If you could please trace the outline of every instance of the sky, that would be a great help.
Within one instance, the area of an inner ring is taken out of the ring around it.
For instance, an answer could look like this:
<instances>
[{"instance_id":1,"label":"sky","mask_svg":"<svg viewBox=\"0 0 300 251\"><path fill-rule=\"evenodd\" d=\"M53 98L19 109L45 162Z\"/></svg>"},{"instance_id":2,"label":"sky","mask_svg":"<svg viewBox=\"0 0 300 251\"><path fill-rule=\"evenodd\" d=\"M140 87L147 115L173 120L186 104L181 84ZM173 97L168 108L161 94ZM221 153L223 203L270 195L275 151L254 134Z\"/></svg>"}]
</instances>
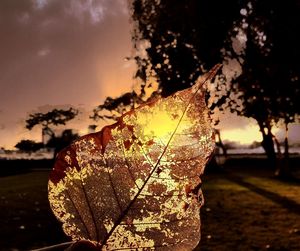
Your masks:
<instances>
[{"instance_id":1,"label":"sky","mask_svg":"<svg viewBox=\"0 0 300 251\"><path fill-rule=\"evenodd\" d=\"M41 142L41 131L38 127L29 132L25 127L25 120L31 112L46 112L54 108L67 108L71 106L80 109L80 115L68 124L66 128L75 128L81 135L88 132L88 125L96 123L88 118L93 108L100 104L108 96L115 97L133 88L133 76L136 68L134 62L124 59L133 53L131 38L131 24L126 0L4 0L0 0L0 86L1 90L0 103L0 147L11 148L22 139L32 139ZM221 122L219 126L222 130L222 138L243 143L250 143L255 140L261 140L258 128L253 121L228 114L221 115ZM294 138L298 135L299 127L290 131Z\"/></svg>"},{"instance_id":2,"label":"sky","mask_svg":"<svg viewBox=\"0 0 300 251\"><path fill-rule=\"evenodd\" d=\"M24 128L24 122L29 113L50 110L56 107L63 108L72 105L81 109L82 113L79 119L74 124L81 129L82 134L86 129L86 122L92 123L94 121L87 121L92 108L101 103L106 96L116 96L120 93L130 90L132 83L132 77L135 67L134 62L124 61L125 57L130 56L132 50L130 32L130 24L126 1L120 0L101 0L93 1L63 0L36 0L32 1L6 0L0 0L0 85L1 89L0 108L0 146L9 148L16 143L19 139L31 137L36 140L40 140L39 128L29 132Z\"/></svg>"}]
</instances>

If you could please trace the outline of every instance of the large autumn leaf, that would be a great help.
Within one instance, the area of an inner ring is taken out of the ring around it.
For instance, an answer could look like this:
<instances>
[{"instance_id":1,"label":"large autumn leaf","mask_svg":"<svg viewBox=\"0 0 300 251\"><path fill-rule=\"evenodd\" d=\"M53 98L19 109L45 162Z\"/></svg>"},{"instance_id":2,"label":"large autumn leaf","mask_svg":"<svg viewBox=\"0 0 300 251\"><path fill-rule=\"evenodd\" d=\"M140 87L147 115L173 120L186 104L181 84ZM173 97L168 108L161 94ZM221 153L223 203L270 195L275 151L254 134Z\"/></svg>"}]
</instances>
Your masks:
<instances>
[{"instance_id":1,"label":"large autumn leaf","mask_svg":"<svg viewBox=\"0 0 300 251\"><path fill-rule=\"evenodd\" d=\"M87 135L78 140L59 154L54 169L50 175L49 186L49 200L53 211L57 218L63 222L63 230L74 240L88 240L94 242L100 250L192 250L200 240L200 222L199 209L203 200L200 188L200 180L199 176L203 173L204 167L214 147L213 134L207 114L203 92L201 90L202 85L213 77L219 68L218 64L191 88L178 92L171 96L148 103L123 115L116 124L105 127L99 132Z\"/></svg>"}]
</instances>

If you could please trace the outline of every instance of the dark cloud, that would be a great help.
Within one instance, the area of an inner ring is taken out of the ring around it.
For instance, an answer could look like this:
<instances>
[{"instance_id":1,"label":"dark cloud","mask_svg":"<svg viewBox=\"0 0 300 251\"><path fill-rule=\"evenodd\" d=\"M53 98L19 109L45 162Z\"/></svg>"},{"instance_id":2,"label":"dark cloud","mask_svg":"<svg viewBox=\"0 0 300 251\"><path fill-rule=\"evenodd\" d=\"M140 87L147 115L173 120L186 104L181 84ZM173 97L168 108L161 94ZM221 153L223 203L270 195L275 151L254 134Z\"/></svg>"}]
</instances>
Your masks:
<instances>
[{"instance_id":1,"label":"dark cloud","mask_svg":"<svg viewBox=\"0 0 300 251\"><path fill-rule=\"evenodd\" d=\"M109 70L104 67L100 70L96 62L103 58L107 65L117 57L122 57L119 51L124 51L129 49L129 41L123 42L124 38L128 38L128 17L119 10L117 19L113 14L118 10L116 5L117 1L32 1L24 1L28 4L16 4L23 1L1 1L0 5L5 5L5 8L0 8L3 13L0 12L1 20L0 28L2 37L0 52L1 56L0 67L1 75L0 80L2 91L6 94L2 102L6 102L8 98L13 97L17 100L35 95L38 100L43 98L43 94L47 92L50 103L60 102L62 98L70 98L66 102L74 101L74 98L80 98L82 103L90 98L94 99L99 97L99 85L99 81L97 71ZM90 13L96 6L103 6L103 13ZM86 95L77 95L83 91L78 92L84 85ZM35 8L34 2L45 3L38 5L44 8Z\"/></svg>"}]
</instances>

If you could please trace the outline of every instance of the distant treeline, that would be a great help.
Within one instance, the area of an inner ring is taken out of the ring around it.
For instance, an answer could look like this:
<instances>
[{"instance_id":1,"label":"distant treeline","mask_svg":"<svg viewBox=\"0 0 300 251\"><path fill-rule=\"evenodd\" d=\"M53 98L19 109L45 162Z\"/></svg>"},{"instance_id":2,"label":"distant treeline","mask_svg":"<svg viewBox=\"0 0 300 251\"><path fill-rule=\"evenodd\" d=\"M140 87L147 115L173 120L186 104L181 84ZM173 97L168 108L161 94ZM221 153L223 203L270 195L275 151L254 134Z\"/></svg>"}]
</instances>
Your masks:
<instances>
[{"instance_id":1,"label":"distant treeline","mask_svg":"<svg viewBox=\"0 0 300 251\"><path fill-rule=\"evenodd\" d=\"M53 165L53 160L51 159L32 160L20 159L14 160L0 159L0 177L17 174L24 173L31 171L35 169L43 169L48 170L46 169L51 169Z\"/></svg>"}]
</instances>

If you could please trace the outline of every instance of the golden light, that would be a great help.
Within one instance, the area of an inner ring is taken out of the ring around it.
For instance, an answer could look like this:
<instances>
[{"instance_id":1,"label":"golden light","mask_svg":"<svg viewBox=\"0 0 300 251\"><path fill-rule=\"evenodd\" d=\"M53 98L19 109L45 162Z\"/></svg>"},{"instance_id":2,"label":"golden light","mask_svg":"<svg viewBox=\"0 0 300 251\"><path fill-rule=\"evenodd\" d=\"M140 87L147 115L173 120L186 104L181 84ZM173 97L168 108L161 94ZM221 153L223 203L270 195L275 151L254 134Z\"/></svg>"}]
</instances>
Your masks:
<instances>
[{"instance_id":1,"label":"golden light","mask_svg":"<svg viewBox=\"0 0 300 251\"><path fill-rule=\"evenodd\" d=\"M253 143L254 141L258 141L258 142L262 141L262 137L258 126L254 125L250 125L240 129L238 128L236 128L228 130L222 130L222 138L227 140L231 141L240 142L238 143L243 144L247 145Z\"/></svg>"},{"instance_id":2,"label":"golden light","mask_svg":"<svg viewBox=\"0 0 300 251\"><path fill-rule=\"evenodd\" d=\"M181 115L184 110L184 104L177 103L172 106L168 105L167 107L163 102L161 105L156 105L156 106L143 109L141 111L136 119L136 124L138 124L142 131L145 136L158 140L161 140L165 145L176 128L181 118L180 114ZM180 122L180 126L177 129L177 133L182 133L185 129L189 128L191 124L193 124L189 117L185 116L185 119ZM150 109L153 111L150 115L148 111Z\"/></svg>"}]
</instances>

